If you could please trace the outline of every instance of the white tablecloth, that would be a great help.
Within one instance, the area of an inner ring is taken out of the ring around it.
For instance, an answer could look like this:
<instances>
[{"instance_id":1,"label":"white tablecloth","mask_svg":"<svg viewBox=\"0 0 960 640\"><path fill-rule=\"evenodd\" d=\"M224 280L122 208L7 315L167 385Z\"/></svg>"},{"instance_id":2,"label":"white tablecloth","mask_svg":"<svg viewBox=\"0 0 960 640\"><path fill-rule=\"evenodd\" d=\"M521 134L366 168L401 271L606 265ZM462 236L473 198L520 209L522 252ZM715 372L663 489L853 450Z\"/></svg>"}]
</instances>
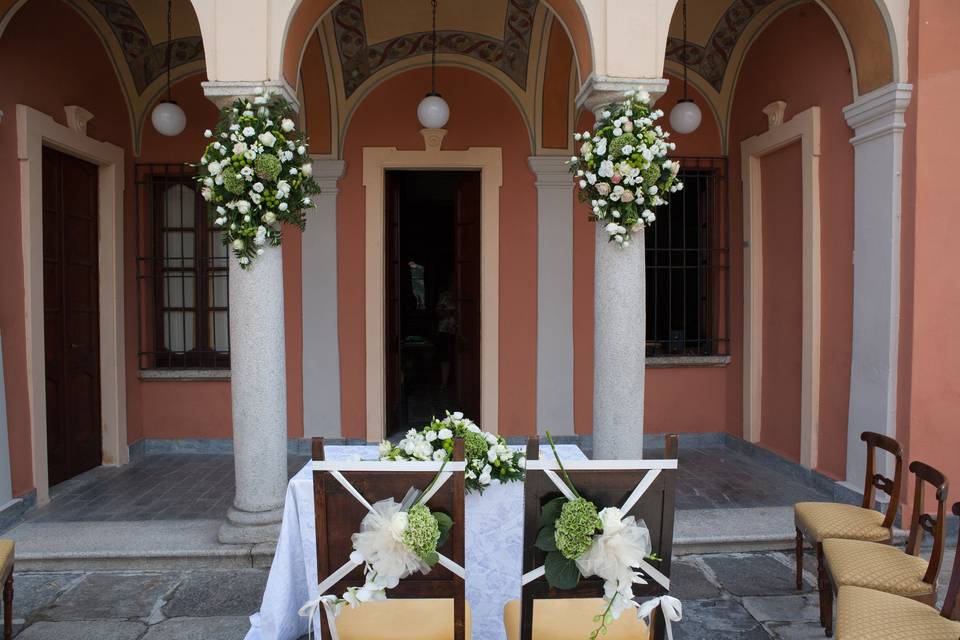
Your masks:
<instances>
[{"instance_id":1,"label":"white tablecloth","mask_svg":"<svg viewBox=\"0 0 960 640\"><path fill-rule=\"evenodd\" d=\"M523 483L516 482L503 485L495 483L482 494L466 495L466 593L472 612L473 640L504 640L502 613L504 604L511 599L519 598L522 563ZM316 556L312 476L309 463L290 480L287 490L282 526L260 611L251 616L251 628L245 640L294 640L307 633L307 620L298 615L299 608L316 594ZM328 446L325 452L328 460L347 460L358 455L365 459L375 459L377 446ZM585 455L574 445L558 445L561 459L586 459ZM548 448L541 448L541 457L552 456Z\"/></svg>"}]
</instances>

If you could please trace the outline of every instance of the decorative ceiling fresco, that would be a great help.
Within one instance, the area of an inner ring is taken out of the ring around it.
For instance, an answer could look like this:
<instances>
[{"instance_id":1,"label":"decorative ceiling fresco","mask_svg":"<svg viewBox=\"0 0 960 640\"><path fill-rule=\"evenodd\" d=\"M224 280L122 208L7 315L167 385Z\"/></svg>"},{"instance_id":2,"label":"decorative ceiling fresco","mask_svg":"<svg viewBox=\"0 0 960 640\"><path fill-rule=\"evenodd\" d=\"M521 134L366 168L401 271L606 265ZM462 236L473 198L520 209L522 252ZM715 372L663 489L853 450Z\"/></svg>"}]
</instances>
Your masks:
<instances>
[{"instance_id":1,"label":"decorative ceiling fresco","mask_svg":"<svg viewBox=\"0 0 960 640\"><path fill-rule=\"evenodd\" d=\"M406 58L431 52L433 41L427 24L425 30L394 36L380 42L369 42L367 26L368 21L363 0L343 0L333 11L332 16L338 56L341 67L345 93L348 97L376 72ZM522 89L526 89L530 48L535 14L539 0L506 0L502 29L500 37L459 29L437 29L437 53L450 53L468 56L482 61L502 71Z\"/></svg>"},{"instance_id":2,"label":"decorative ceiling fresco","mask_svg":"<svg viewBox=\"0 0 960 640\"><path fill-rule=\"evenodd\" d=\"M686 49L687 65L711 84L719 93L722 89L723 79L733 51L741 35L755 15L778 0L733 0L723 13L710 34L704 46L688 40ZM683 64L684 50L682 38L671 36L667 39L666 58L679 64ZM697 4L693 3L694 11Z\"/></svg>"},{"instance_id":3,"label":"decorative ceiling fresco","mask_svg":"<svg viewBox=\"0 0 960 640\"><path fill-rule=\"evenodd\" d=\"M165 40L154 44L141 18L127 0L89 0L90 4L103 16L119 43L138 93L142 93L150 84L166 72L168 50L171 57L171 68L205 59L200 34L181 37L174 37L169 47Z\"/></svg>"}]
</instances>

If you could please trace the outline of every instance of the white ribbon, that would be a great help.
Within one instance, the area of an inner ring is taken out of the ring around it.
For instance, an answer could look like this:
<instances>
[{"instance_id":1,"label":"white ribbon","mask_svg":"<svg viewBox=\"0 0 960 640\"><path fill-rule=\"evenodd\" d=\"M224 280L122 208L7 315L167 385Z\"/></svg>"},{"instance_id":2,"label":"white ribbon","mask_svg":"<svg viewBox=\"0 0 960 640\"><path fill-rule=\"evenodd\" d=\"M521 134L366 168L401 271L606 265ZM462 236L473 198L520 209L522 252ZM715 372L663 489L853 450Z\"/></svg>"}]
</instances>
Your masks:
<instances>
[{"instance_id":1,"label":"white ribbon","mask_svg":"<svg viewBox=\"0 0 960 640\"><path fill-rule=\"evenodd\" d=\"M682 618L682 604L678 599L668 595L664 595L646 601L641 604L633 603L637 608L637 613L638 619L645 619L649 620L653 610L659 607L664 618L667 637L668 640L673 640L671 622L679 622Z\"/></svg>"},{"instance_id":2,"label":"white ribbon","mask_svg":"<svg viewBox=\"0 0 960 640\"><path fill-rule=\"evenodd\" d=\"M298 612L301 617L308 617L308 638L312 638L312 631L314 624L314 619L318 612L319 607L323 605L325 613L330 629L332 640L339 640L336 628L335 619L339 613L337 604L338 598L333 595L326 595L326 592L355 568L363 564L362 558L358 558L351 554L350 560L329 576L317 587L318 594L301 607Z\"/></svg>"}]
</instances>

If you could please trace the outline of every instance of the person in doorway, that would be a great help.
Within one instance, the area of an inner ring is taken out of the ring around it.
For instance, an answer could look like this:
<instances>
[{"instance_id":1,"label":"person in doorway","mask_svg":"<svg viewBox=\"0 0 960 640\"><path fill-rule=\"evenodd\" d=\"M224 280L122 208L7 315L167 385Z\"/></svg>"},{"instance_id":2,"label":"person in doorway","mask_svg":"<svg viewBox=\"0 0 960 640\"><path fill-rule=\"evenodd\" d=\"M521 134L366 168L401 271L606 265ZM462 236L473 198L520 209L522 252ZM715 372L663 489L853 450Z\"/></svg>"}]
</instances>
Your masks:
<instances>
[{"instance_id":1,"label":"person in doorway","mask_svg":"<svg viewBox=\"0 0 960 640\"><path fill-rule=\"evenodd\" d=\"M435 308L437 316L437 351L440 364L441 384L441 391L446 390L455 355L457 327L456 316L456 296L449 285L444 287L439 295Z\"/></svg>"}]
</instances>

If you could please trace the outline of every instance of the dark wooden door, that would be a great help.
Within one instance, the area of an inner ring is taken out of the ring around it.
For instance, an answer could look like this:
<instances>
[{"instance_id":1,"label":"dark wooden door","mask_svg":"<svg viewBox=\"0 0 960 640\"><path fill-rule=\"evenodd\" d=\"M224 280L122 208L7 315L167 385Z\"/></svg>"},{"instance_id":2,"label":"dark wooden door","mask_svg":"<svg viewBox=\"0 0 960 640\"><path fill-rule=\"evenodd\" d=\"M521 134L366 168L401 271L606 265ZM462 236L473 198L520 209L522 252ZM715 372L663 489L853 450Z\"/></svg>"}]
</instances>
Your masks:
<instances>
[{"instance_id":1,"label":"dark wooden door","mask_svg":"<svg viewBox=\"0 0 960 640\"><path fill-rule=\"evenodd\" d=\"M50 485L54 485L101 464L101 419L99 355L97 185L98 172L96 166L52 149L43 148L43 222L44 311L47 429L47 447Z\"/></svg>"},{"instance_id":2,"label":"dark wooden door","mask_svg":"<svg viewBox=\"0 0 960 640\"><path fill-rule=\"evenodd\" d=\"M481 406L481 334L480 330L481 310L481 180L479 172L464 172L458 175L455 202L455 277L457 300L456 378L457 408L482 425Z\"/></svg>"}]
</instances>

